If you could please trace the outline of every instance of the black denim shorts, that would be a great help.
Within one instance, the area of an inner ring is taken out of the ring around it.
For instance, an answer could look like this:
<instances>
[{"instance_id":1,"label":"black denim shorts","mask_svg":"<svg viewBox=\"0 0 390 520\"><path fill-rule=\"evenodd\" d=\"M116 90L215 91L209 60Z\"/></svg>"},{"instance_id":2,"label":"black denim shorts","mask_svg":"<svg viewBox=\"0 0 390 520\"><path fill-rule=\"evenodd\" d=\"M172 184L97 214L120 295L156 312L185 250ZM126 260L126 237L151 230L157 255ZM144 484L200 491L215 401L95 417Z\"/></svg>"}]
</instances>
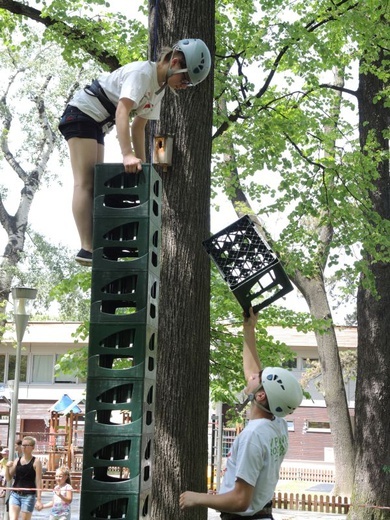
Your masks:
<instances>
[{"instance_id":1,"label":"black denim shorts","mask_svg":"<svg viewBox=\"0 0 390 520\"><path fill-rule=\"evenodd\" d=\"M58 128L66 140L74 137L92 139L96 140L100 144L104 144L104 134L102 130L101 125L92 118L85 114L75 106L68 105L61 117Z\"/></svg>"}]
</instances>

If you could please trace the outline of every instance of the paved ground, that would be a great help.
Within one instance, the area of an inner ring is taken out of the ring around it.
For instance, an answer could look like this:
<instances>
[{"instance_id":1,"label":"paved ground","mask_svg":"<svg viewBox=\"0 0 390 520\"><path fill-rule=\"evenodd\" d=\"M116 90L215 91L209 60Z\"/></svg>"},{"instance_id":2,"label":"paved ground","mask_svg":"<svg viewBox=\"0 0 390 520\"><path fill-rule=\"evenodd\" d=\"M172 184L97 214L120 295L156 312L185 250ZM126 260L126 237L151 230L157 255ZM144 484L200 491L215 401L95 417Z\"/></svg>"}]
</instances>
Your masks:
<instances>
[{"instance_id":1,"label":"paved ground","mask_svg":"<svg viewBox=\"0 0 390 520\"><path fill-rule=\"evenodd\" d=\"M273 509L273 515L275 520L336 520L347 519L346 515L331 514L313 513L297 511L283 510ZM80 493L74 493L74 498L72 504L72 509L71 520L80 520L79 511L80 497ZM35 510L32 517L32 520L48 520L50 511L50 509L46 509L39 512ZM220 520L220 516L218 512L210 509L208 512L208 520ZM47 502L51 500L52 492L44 492L42 495L43 502ZM4 500L0 500L0 520L4 520Z\"/></svg>"},{"instance_id":2,"label":"paved ground","mask_svg":"<svg viewBox=\"0 0 390 520\"><path fill-rule=\"evenodd\" d=\"M80 493L74 493L74 498L72 504L72 509L71 520L80 520L79 513L79 509ZM49 519L50 509L45 509L39 512L35 510L32 516L32 520L44 519L47 520ZM42 492L42 500L44 503L50 501L52 496L52 492ZM4 499L0 499L0 520L4 520Z\"/></svg>"},{"instance_id":3,"label":"paved ground","mask_svg":"<svg viewBox=\"0 0 390 520\"><path fill-rule=\"evenodd\" d=\"M328 514L309 512L295 511L285 510L273 509L273 514L274 520L326 520L345 519L348 517L345 515L332 514ZM220 515L215 511L209 509L208 520L220 520Z\"/></svg>"}]
</instances>

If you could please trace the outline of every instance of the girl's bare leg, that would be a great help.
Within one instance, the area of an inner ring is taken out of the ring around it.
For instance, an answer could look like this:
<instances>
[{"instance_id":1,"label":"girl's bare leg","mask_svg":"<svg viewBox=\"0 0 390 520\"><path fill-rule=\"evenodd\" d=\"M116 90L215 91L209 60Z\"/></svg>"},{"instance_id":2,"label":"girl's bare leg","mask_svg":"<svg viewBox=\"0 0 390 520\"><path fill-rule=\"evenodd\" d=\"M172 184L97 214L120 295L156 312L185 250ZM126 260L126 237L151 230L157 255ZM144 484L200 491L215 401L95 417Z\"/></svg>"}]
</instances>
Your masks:
<instances>
[{"instance_id":1,"label":"girl's bare leg","mask_svg":"<svg viewBox=\"0 0 390 520\"><path fill-rule=\"evenodd\" d=\"M98 144L96 140L92 139L80 138L75 137L68 140L72 170L73 170L74 184L72 207L73 214L78 232L80 237L81 248L86 250L92 252L92 224L93 200L94 166L104 161L104 145Z\"/></svg>"}]
</instances>

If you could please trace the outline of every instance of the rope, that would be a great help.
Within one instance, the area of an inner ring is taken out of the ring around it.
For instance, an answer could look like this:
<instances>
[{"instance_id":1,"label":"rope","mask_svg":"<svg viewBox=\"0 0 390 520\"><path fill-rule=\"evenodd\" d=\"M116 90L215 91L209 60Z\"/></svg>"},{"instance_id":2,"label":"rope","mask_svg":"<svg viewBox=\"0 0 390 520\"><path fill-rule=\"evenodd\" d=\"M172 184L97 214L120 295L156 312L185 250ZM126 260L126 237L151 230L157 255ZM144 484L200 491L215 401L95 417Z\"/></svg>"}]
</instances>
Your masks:
<instances>
[{"instance_id":1,"label":"rope","mask_svg":"<svg viewBox=\"0 0 390 520\"><path fill-rule=\"evenodd\" d=\"M23 492L30 491L36 491L47 492L54 491L54 488L25 488L7 487L5 486L0 488L0 491L5 490L3 491L8 491L12 492L13 491L17 492L19 491ZM80 493L80 490L73 489L73 492L76 493Z\"/></svg>"},{"instance_id":2,"label":"rope","mask_svg":"<svg viewBox=\"0 0 390 520\"><path fill-rule=\"evenodd\" d=\"M156 0L155 3L154 21L153 34L153 38L154 44L152 50L152 61L156 61L157 59L157 46L158 36L157 25L159 14L159 0Z\"/></svg>"},{"instance_id":3,"label":"rope","mask_svg":"<svg viewBox=\"0 0 390 520\"><path fill-rule=\"evenodd\" d=\"M352 507L367 508L383 510L390 510L390 507L388 506L378 506L366 504L359 504L355 505L351 504L351 509Z\"/></svg>"},{"instance_id":4,"label":"rope","mask_svg":"<svg viewBox=\"0 0 390 520\"><path fill-rule=\"evenodd\" d=\"M159 16L159 0L155 0L154 16L153 37L153 44L151 56L152 57L152 61L157 62L157 52L158 44L157 46L158 38L158 32L157 28ZM151 165L153 161L154 139L154 135L156 131L156 120L152 120L150 123L150 141L149 152L150 156L149 158L149 162Z\"/></svg>"}]
</instances>

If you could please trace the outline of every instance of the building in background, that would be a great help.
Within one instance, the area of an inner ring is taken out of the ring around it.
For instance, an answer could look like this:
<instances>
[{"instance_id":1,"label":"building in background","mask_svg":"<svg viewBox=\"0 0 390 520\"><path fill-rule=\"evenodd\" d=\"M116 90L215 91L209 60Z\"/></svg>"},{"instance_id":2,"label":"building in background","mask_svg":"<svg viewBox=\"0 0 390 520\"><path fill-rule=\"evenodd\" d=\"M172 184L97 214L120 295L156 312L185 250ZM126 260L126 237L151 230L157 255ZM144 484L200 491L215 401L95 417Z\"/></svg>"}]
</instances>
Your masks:
<instances>
[{"instance_id":1,"label":"building in background","mask_svg":"<svg viewBox=\"0 0 390 520\"><path fill-rule=\"evenodd\" d=\"M21 435L31 434L37 437L37 453L44 453L51 450L54 444L59 451L64 451L69 440L72 448L81 453L83 446L83 399L85 391L85 382L64 374L55 374L54 367L59 357L72 349L85 347L86 342L80 341L76 343L74 335L80 323L68 322L30 322L23 337L17 428L17 438ZM333 463L333 446L325 400L312 383L309 388L312 399L304 400L300 408L292 415L287 417L290 434L290 447L285 461L305 461L321 463ZM9 414L15 366L15 335L11 326L0 343L0 440L3 447L7 445L9 421ZM318 351L314 333L305 334L292 329L286 329L279 327L269 327L268 331L275 339L286 344L297 354L289 366L299 380L310 360L318 360ZM357 349L357 331L355 327L336 327L336 333L340 350ZM59 430L56 436L56 443L50 436L55 404L63 399L65 395L70 399L71 406L66 412L64 417L58 419ZM75 407L79 407L81 412L77 414L77 428L72 430L70 440L60 434L66 430L66 417ZM222 456L226 455L236 434L234 429L225 428L222 440ZM351 416L354 416L354 407L355 381L349 381L346 385L347 398ZM211 410L211 416L216 416L216 410Z\"/></svg>"},{"instance_id":2,"label":"building in background","mask_svg":"<svg viewBox=\"0 0 390 520\"><path fill-rule=\"evenodd\" d=\"M54 446L60 450L64 450L67 443L67 420L66 415L73 414L73 407L58 422L58 433L54 436L52 420L55 413L54 405L66 396L80 408L78 427L81 431L72 431L69 443L81 447L83 434L83 423L82 404L85 391L85 383L74 377L64 374L55 374L54 367L60 357L71 349L84 347L86 343L81 341L76 344L74 335L80 323L64 322L30 322L25 332L22 344L18 412L16 434L16 439L24 435L30 434L37 438L36 453L43 453L52 451ZM14 331L11 326L5 333L0 344L0 439L2 447L7 445L9 429L9 414L11 405L16 356Z\"/></svg>"}]
</instances>

